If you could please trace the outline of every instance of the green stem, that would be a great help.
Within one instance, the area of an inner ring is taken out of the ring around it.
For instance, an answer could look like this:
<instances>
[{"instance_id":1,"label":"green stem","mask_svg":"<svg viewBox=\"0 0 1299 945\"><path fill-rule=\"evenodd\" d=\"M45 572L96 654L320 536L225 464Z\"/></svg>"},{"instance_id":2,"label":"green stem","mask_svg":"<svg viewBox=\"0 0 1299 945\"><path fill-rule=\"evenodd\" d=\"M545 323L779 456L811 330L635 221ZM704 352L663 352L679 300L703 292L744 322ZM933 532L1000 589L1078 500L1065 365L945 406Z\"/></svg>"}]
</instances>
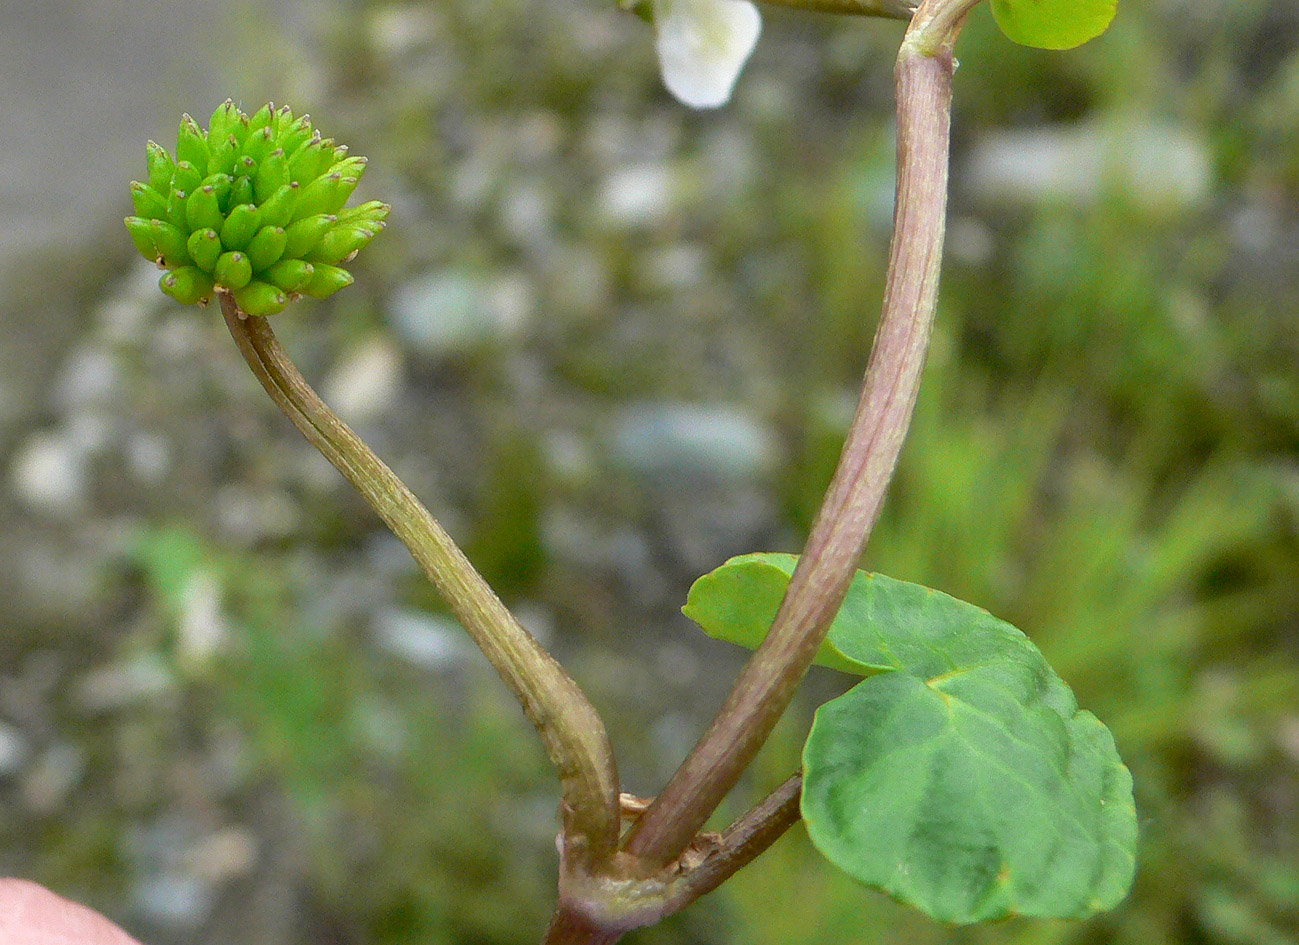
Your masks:
<instances>
[{"instance_id":1,"label":"green stem","mask_svg":"<svg viewBox=\"0 0 1299 945\"><path fill-rule=\"evenodd\" d=\"M905 20L910 19L917 4L911 0L762 0L770 4L814 11L848 15L884 17Z\"/></svg>"},{"instance_id":2,"label":"green stem","mask_svg":"<svg viewBox=\"0 0 1299 945\"><path fill-rule=\"evenodd\" d=\"M944 5L944 0L927 0L912 22L897 61L898 117L898 177L894 232L883 309L856 414L837 469L770 632L741 673L714 722L630 833L622 846L646 874L662 869L679 857L752 760L790 702L842 602L880 508L910 422L928 346L935 308L945 225L951 92L954 63L951 47L960 18L931 54L918 47L915 40Z\"/></svg>"},{"instance_id":3,"label":"green stem","mask_svg":"<svg viewBox=\"0 0 1299 945\"><path fill-rule=\"evenodd\" d=\"M565 846L578 863L605 863L615 847L620 823L617 773L603 722L578 686L505 607L435 519L402 482L317 395L294 366L264 318L245 316L228 293L218 293L228 329L257 379L298 429L356 488L406 546L451 609L515 695L538 732L560 777L563 799Z\"/></svg>"}]
</instances>

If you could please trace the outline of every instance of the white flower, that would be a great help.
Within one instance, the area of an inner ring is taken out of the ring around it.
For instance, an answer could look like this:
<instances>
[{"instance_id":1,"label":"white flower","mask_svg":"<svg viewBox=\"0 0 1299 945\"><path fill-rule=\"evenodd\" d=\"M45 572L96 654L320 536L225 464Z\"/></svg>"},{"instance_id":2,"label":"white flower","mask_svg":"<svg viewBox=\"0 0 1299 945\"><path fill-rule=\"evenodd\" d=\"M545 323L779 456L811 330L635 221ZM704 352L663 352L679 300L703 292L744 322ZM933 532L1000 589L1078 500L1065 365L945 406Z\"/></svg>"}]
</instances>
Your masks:
<instances>
[{"instance_id":1,"label":"white flower","mask_svg":"<svg viewBox=\"0 0 1299 945\"><path fill-rule=\"evenodd\" d=\"M654 20L657 32L656 44L665 85L681 102L696 108L715 108L728 102L739 74L754 48L761 30L761 19L757 8L748 0L654 0Z\"/></svg>"}]
</instances>

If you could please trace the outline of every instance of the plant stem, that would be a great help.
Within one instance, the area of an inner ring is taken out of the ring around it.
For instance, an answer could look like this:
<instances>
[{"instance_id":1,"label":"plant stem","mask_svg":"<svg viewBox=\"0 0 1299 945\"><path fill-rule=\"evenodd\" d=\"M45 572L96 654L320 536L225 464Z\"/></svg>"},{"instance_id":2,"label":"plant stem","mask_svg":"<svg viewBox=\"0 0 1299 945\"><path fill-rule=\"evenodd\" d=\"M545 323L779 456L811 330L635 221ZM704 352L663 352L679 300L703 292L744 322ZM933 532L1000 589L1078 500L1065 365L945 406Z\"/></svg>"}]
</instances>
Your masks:
<instances>
[{"instance_id":1,"label":"plant stem","mask_svg":"<svg viewBox=\"0 0 1299 945\"><path fill-rule=\"evenodd\" d=\"M675 912L716 888L766 850L800 819L802 777L801 772L791 776L761 802L736 821L721 834L718 848L707 856L701 864L690 870L672 887L670 912Z\"/></svg>"},{"instance_id":2,"label":"plant stem","mask_svg":"<svg viewBox=\"0 0 1299 945\"><path fill-rule=\"evenodd\" d=\"M265 319L245 316L228 293L217 293L230 333L257 379L298 429L356 488L403 543L520 702L528 718L537 729L562 783L565 845L577 862L602 863L613 853L620 826L617 773L602 719L577 685L506 608L435 519L402 482L318 396L293 365Z\"/></svg>"},{"instance_id":3,"label":"plant stem","mask_svg":"<svg viewBox=\"0 0 1299 945\"><path fill-rule=\"evenodd\" d=\"M808 10L838 14L883 17L905 20L910 19L915 9L916 4L910 0L763 0L765 3Z\"/></svg>"},{"instance_id":4,"label":"plant stem","mask_svg":"<svg viewBox=\"0 0 1299 945\"><path fill-rule=\"evenodd\" d=\"M909 424L919 386L935 311L945 224L951 92L954 63L951 48L960 19L931 53L918 48L916 38L944 5L943 0L928 0L918 11L900 51L896 69L898 97L898 176L894 231L883 308L856 413L836 471L772 627L764 641L742 671L714 722L625 840L624 847L646 873L662 869L681 854L754 757L791 700L841 604L879 511Z\"/></svg>"},{"instance_id":5,"label":"plant stem","mask_svg":"<svg viewBox=\"0 0 1299 945\"><path fill-rule=\"evenodd\" d=\"M604 930L593 924L577 911L570 908L561 902L552 919L542 945L612 945L622 937L623 932Z\"/></svg>"}]
</instances>

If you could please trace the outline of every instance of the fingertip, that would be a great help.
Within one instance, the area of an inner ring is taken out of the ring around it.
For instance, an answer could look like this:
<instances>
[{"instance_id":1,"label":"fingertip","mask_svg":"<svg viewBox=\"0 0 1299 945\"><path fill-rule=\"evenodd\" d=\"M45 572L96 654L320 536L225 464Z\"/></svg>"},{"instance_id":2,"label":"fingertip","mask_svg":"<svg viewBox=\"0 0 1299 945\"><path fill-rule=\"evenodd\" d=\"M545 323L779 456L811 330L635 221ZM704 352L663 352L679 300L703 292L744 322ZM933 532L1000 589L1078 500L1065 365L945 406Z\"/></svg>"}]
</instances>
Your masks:
<instances>
[{"instance_id":1,"label":"fingertip","mask_svg":"<svg viewBox=\"0 0 1299 945\"><path fill-rule=\"evenodd\" d=\"M103 916L87 907L64 898L29 880L13 878L0 878L0 942L4 945L67 945L72 942L82 945L141 945L137 941Z\"/></svg>"}]
</instances>

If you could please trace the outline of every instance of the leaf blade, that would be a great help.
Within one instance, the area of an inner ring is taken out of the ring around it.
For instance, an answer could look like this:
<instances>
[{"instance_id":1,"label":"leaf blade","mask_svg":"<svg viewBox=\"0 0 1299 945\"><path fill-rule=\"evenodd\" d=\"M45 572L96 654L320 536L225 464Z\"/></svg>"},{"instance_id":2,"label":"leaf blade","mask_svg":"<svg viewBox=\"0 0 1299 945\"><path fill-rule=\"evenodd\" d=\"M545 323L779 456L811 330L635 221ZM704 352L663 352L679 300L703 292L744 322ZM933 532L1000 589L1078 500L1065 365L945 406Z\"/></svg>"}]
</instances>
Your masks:
<instances>
[{"instance_id":1,"label":"leaf blade","mask_svg":"<svg viewBox=\"0 0 1299 945\"><path fill-rule=\"evenodd\" d=\"M992 12L998 25L1007 37L1020 44L1049 50L1066 50L1079 46L1104 33L1115 17L1117 10L1117 0L991 0Z\"/></svg>"},{"instance_id":2,"label":"leaf blade","mask_svg":"<svg viewBox=\"0 0 1299 945\"><path fill-rule=\"evenodd\" d=\"M683 613L697 624L710 636L752 649L761 644L771 626L797 560L797 556L777 553L755 553L732 558L718 568L696 580L689 591ZM818 665L857 675L868 674L876 670L844 656L828 639L820 648L814 662Z\"/></svg>"}]
</instances>

